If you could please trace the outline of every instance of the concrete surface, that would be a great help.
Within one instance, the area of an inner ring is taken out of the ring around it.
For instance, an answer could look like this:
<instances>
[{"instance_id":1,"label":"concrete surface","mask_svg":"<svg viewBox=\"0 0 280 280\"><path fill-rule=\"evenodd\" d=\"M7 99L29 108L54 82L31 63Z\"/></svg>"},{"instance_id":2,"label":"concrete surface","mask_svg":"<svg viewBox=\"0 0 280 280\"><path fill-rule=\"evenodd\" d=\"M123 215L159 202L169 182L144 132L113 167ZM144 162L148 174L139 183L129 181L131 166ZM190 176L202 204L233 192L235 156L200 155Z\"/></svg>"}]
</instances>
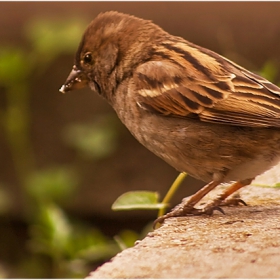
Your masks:
<instances>
[{"instance_id":1,"label":"concrete surface","mask_svg":"<svg viewBox=\"0 0 280 280\"><path fill-rule=\"evenodd\" d=\"M89 278L279 278L280 270L280 188L249 186L240 191L241 197L247 202L249 206L223 207L227 215L215 212L214 216L184 217L167 219L161 228L151 232L141 241L136 242L134 247L125 250L118 254L109 262L103 265L90 274ZM271 183L279 178L279 166L261 177L253 183L260 184ZM213 197L222 187L210 196Z\"/></svg>"}]
</instances>

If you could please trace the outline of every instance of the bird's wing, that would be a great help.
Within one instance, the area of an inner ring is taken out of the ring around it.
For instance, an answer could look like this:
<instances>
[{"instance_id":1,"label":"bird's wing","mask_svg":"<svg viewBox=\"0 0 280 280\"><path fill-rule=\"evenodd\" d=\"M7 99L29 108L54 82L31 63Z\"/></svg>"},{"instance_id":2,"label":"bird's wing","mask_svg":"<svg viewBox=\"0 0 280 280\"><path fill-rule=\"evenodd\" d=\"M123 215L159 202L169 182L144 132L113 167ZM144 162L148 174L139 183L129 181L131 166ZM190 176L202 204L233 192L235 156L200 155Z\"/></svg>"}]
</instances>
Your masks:
<instances>
[{"instance_id":1,"label":"bird's wing","mask_svg":"<svg viewBox=\"0 0 280 280\"><path fill-rule=\"evenodd\" d=\"M227 59L215 53L191 44L187 44L183 42L172 42L163 44L157 48L154 54L153 60L138 66L134 74L133 79L138 93L137 100L138 105L145 110L166 116L181 117L197 117L203 121L239 126L260 127L280 127L280 89L265 79L255 74L250 72Z\"/></svg>"}]
</instances>

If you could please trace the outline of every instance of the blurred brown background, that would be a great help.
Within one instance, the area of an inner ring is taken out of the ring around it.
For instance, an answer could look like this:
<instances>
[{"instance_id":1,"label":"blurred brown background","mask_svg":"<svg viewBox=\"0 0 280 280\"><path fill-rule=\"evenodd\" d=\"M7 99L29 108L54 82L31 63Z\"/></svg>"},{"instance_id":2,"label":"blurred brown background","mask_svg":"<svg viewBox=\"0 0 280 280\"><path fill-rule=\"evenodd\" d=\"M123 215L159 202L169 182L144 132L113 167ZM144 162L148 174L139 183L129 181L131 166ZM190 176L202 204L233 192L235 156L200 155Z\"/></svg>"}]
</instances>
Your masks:
<instances>
[{"instance_id":1,"label":"blurred brown background","mask_svg":"<svg viewBox=\"0 0 280 280\"><path fill-rule=\"evenodd\" d=\"M178 173L140 145L120 123L107 103L88 89L62 95L58 91L72 67L75 50L71 53L60 53L40 74L28 76L30 88L29 102L30 118L30 139L35 161L33 165L37 171L50 166L72 166L79 175L79 179L73 195L64 201L61 207L69 214L97 225L106 233L115 234L121 227L141 229L145 223L155 218L156 211L113 212L110 207L116 198L124 192L132 190L146 190L159 191L162 198ZM7 46L12 45L32 52L32 48L23 31L29 20L46 18L51 21L73 18L85 20L84 28L98 13L111 10L127 13L153 21L171 34L181 36L192 42L217 52L254 71L260 71L268 61L279 68L280 58L280 3L275 2L103 2L0 2L0 45ZM19 180L10 146L3 127L0 127L0 186L8 194L10 203L9 209L1 214L0 236L6 236L5 228L13 223L19 226L25 238L29 234L25 232L26 224L25 210L28 206L25 191ZM103 116L107 125L113 123L116 134L112 151L102 157L92 158L81 157L78 151L65 140L65 130L70 124L97 122L102 128ZM188 178L184 183L173 202L177 204L183 197L192 194L196 188L200 187L204 184ZM5 112L7 104L7 88L0 83L0 109ZM279 75L275 74L275 82L279 81ZM58 44L63 45L63 40L58 40ZM5 257L9 248L2 255ZM79 45L79 37L75 44Z\"/></svg>"}]
</instances>

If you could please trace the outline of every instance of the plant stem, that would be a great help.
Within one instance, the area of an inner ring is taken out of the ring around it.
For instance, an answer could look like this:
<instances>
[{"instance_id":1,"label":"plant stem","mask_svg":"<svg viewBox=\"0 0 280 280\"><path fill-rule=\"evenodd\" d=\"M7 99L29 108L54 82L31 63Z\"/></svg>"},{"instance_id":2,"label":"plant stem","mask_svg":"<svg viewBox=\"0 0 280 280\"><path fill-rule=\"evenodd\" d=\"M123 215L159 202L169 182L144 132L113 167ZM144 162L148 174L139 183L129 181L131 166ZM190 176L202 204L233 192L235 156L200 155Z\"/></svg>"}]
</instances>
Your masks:
<instances>
[{"instance_id":1,"label":"plant stem","mask_svg":"<svg viewBox=\"0 0 280 280\"><path fill-rule=\"evenodd\" d=\"M183 172L179 174L171 186L164 198L162 202L164 204L165 204L169 203L173 196L174 195L181 184L186 177L187 175L187 173ZM166 208L161 208L158 213L158 217L164 215Z\"/></svg>"}]
</instances>

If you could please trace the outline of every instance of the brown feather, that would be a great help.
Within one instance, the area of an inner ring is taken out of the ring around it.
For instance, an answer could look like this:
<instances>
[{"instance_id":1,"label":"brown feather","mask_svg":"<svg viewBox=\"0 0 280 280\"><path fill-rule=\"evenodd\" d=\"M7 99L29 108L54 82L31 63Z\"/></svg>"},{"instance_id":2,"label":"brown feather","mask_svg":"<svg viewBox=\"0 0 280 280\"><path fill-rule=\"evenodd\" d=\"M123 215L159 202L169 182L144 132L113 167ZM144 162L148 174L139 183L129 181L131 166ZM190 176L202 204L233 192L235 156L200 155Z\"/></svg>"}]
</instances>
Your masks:
<instances>
[{"instance_id":1,"label":"brown feather","mask_svg":"<svg viewBox=\"0 0 280 280\"><path fill-rule=\"evenodd\" d=\"M190 43L180 38L172 36L171 41L164 41L161 45L154 47L154 55L151 60L139 66L134 74L134 81L139 94L138 103L143 109L168 116L181 117L193 117L194 113L203 121L239 126L262 127L280 127L280 89L265 79L255 74L250 72L229 60L213 52ZM165 59L159 57L161 53L165 53Z\"/></svg>"}]
</instances>

